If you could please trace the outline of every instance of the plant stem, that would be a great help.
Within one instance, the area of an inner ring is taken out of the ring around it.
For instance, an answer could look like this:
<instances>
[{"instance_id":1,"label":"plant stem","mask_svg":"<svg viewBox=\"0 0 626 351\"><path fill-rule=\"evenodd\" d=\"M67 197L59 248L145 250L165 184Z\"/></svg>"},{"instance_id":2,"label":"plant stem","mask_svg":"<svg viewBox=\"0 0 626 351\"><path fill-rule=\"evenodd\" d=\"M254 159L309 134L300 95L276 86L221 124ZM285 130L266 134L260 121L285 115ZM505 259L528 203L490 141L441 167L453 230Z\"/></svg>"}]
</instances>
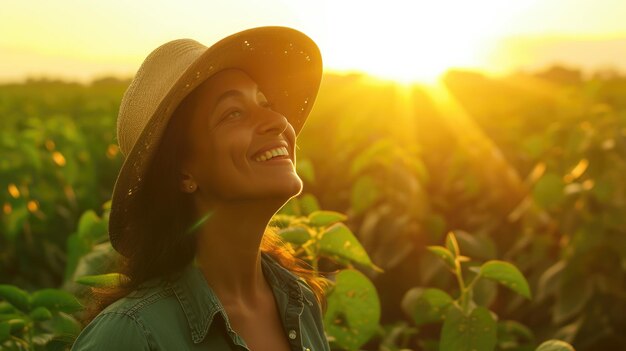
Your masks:
<instances>
[{"instance_id":1,"label":"plant stem","mask_svg":"<svg viewBox=\"0 0 626 351\"><path fill-rule=\"evenodd\" d=\"M35 323L33 320L28 327L28 343L29 347L28 350L34 350L33 340L34 336L34 331Z\"/></svg>"},{"instance_id":2,"label":"plant stem","mask_svg":"<svg viewBox=\"0 0 626 351\"><path fill-rule=\"evenodd\" d=\"M455 273L460 289L460 296L459 301L462 309L464 313L468 312L467 310L469 305L468 296L468 290L465 285L465 283L463 279L460 261L457 259L455 259Z\"/></svg>"},{"instance_id":3,"label":"plant stem","mask_svg":"<svg viewBox=\"0 0 626 351\"><path fill-rule=\"evenodd\" d=\"M477 282L480 279L481 275L479 274L477 274L468 285L467 284L466 290L468 290L468 292L473 289L473 287Z\"/></svg>"}]
</instances>

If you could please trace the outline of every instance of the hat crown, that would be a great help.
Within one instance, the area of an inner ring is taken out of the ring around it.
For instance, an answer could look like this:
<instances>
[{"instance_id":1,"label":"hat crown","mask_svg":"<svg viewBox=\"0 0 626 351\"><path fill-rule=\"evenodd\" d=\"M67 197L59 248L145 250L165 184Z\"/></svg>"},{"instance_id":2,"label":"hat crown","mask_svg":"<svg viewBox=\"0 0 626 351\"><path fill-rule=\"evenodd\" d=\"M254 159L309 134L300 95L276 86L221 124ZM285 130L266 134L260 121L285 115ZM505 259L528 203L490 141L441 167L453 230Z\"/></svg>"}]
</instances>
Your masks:
<instances>
[{"instance_id":1,"label":"hat crown","mask_svg":"<svg viewBox=\"0 0 626 351\"><path fill-rule=\"evenodd\" d=\"M161 103L177 81L196 59L206 51L207 47L191 39L178 39L166 43L153 50L145 59L122 97L117 122L117 137L121 152L125 157L130 152L147 124Z\"/></svg>"}]
</instances>

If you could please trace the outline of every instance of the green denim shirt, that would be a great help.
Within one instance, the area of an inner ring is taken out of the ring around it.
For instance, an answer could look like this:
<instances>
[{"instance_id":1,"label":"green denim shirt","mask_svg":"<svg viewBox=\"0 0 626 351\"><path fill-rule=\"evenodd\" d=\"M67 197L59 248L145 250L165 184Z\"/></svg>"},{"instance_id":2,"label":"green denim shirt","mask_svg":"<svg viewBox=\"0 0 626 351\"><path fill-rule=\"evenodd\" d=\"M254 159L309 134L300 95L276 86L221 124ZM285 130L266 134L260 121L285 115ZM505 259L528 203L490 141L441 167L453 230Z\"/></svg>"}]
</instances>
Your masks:
<instances>
[{"instance_id":1,"label":"green denim shirt","mask_svg":"<svg viewBox=\"0 0 626 351\"><path fill-rule=\"evenodd\" d=\"M72 350L181 350L248 350L245 342L232 328L222 305L197 266L191 264L183 270L178 278L174 280L159 279L117 301L106 308L83 330L74 343ZM285 332L288 338L292 351L329 351L330 347L324 333L321 312L313 293L305 282L281 266L266 254L262 254L262 264L263 272L272 288Z\"/></svg>"}]
</instances>

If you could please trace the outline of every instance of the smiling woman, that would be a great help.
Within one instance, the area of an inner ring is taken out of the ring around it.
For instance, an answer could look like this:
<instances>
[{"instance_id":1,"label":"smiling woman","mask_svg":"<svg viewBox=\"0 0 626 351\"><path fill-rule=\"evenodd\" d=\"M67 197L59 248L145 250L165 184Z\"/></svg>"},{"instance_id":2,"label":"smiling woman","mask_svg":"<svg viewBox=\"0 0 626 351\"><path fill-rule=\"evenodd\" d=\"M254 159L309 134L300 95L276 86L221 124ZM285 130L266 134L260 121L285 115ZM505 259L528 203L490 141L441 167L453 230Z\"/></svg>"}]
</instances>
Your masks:
<instances>
[{"instance_id":1,"label":"smiling woman","mask_svg":"<svg viewBox=\"0 0 626 351\"><path fill-rule=\"evenodd\" d=\"M321 77L321 57L315 44L304 34L285 27L261 27L234 34L208 48L192 40L178 40L164 44L147 57L124 96L117 125L120 148L126 157L114 188L109 227L111 243L123 256L120 268L129 279L113 290L96 292L88 325L77 338L72 350L235 350L329 350L321 319L322 282L284 249L268 227L271 217L291 198L302 191L302 182L295 170L295 142L317 93Z\"/></svg>"}]
</instances>

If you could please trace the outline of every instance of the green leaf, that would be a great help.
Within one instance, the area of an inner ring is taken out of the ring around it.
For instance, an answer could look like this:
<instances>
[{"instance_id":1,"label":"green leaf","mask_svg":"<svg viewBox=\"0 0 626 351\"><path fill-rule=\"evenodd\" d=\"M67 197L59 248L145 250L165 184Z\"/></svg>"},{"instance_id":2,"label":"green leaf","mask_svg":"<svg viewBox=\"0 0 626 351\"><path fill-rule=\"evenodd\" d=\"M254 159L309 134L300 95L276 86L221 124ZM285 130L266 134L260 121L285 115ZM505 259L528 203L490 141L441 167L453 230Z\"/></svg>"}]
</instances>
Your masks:
<instances>
[{"instance_id":1,"label":"green leaf","mask_svg":"<svg viewBox=\"0 0 626 351\"><path fill-rule=\"evenodd\" d=\"M379 326L380 312L380 302L375 287L367 277L358 271L347 268L336 275L336 282L333 289L327 295L327 308L324 318L326 332L334 339L333 343L346 350L357 350L375 334Z\"/></svg>"},{"instance_id":2,"label":"green leaf","mask_svg":"<svg viewBox=\"0 0 626 351\"><path fill-rule=\"evenodd\" d=\"M311 239L311 236L308 229L302 226L293 226L295 227L290 227L282 229L278 232L279 236L285 241L297 245L302 245Z\"/></svg>"},{"instance_id":3,"label":"green leaf","mask_svg":"<svg viewBox=\"0 0 626 351\"><path fill-rule=\"evenodd\" d=\"M528 341L534 340L534 334L529 328L522 324L516 321L510 320L506 320L504 321L498 322L498 341L501 342L507 339L515 340L522 339Z\"/></svg>"},{"instance_id":4,"label":"green leaf","mask_svg":"<svg viewBox=\"0 0 626 351\"><path fill-rule=\"evenodd\" d=\"M352 188L351 197L351 206L355 213L359 214L363 212L370 207L379 199L380 195L379 191L378 186L373 178L369 176L362 176L357 179Z\"/></svg>"},{"instance_id":5,"label":"green leaf","mask_svg":"<svg viewBox=\"0 0 626 351\"><path fill-rule=\"evenodd\" d=\"M4 299L13 306L24 312L28 312L30 309L29 294L25 291L15 286L11 285L2 284L0 287L0 298Z\"/></svg>"},{"instance_id":6,"label":"green leaf","mask_svg":"<svg viewBox=\"0 0 626 351\"><path fill-rule=\"evenodd\" d=\"M37 334L32 337L32 343L38 346L44 346L48 345L54 338L56 336L52 333L39 333L41 334ZM45 349L48 350L48 348Z\"/></svg>"},{"instance_id":7,"label":"green leaf","mask_svg":"<svg viewBox=\"0 0 626 351\"><path fill-rule=\"evenodd\" d=\"M54 314L52 319L42 323L46 328L46 330L50 330L54 332L57 336L63 337L68 336L77 336L80 332L82 327L80 323L71 315L61 312Z\"/></svg>"},{"instance_id":8,"label":"green leaf","mask_svg":"<svg viewBox=\"0 0 626 351\"><path fill-rule=\"evenodd\" d=\"M440 341L440 351L490 351L494 350L497 339L496 321L493 318L489 310L481 306L474 309L469 316L464 315L462 311L454 305L448 309L442 329Z\"/></svg>"},{"instance_id":9,"label":"green leaf","mask_svg":"<svg viewBox=\"0 0 626 351\"><path fill-rule=\"evenodd\" d=\"M322 231L319 243L320 252L329 256L336 256L377 270L381 270L372 263L367 253L355 236L345 224L341 223L337 223Z\"/></svg>"},{"instance_id":10,"label":"green leaf","mask_svg":"<svg viewBox=\"0 0 626 351\"><path fill-rule=\"evenodd\" d=\"M387 138L379 140L370 145L364 150L361 152L351 161L350 174L353 177L370 167L375 166L379 166L380 162L383 162L389 158L389 156L393 151L394 145L392 140Z\"/></svg>"},{"instance_id":11,"label":"green leaf","mask_svg":"<svg viewBox=\"0 0 626 351\"><path fill-rule=\"evenodd\" d=\"M453 232L449 232L446 238L446 246L448 250L452 253L453 257L458 257L460 254L459 246L456 238Z\"/></svg>"},{"instance_id":12,"label":"green leaf","mask_svg":"<svg viewBox=\"0 0 626 351\"><path fill-rule=\"evenodd\" d=\"M314 183L315 179L314 168L312 162L308 159L298 159L296 163L296 170L298 175L304 180L309 183Z\"/></svg>"},{"instance_id":13,"label":"green leaf","mask_svg":"<svg viewBox=\"0 0 626 351\"><path fill-rule=\"evenodd\" d=\"M436 255L444 261L449 268L454 269L455 269L455 260L453 255L447 248L440 246L428 246L427 248L428 250Z\"/></svg>"},{"instance_id":14,"label":"green leaf","mask_svg":"<svg viewBox=\"0 0 626 351\"><path fill-rule=\"evenodd\" d=\"M424 224L426 229L429 236L434 242L438 242L442 239L446 225L445 218L440 215L435 214L430 216L429 216L424 220L425 222Z\"/></svg>"},{"instance_id":15,"label":"green leaf","mask_svg":"<svg viewBox=\"0 0 626 351\"><path fill-rule=\"evenodd\" d=\"M521 149L525 151L534 159L540 156L543 151L544 151L546 143L547 138L543 135L532 135L527 137L522 141L521 145Z\"/></svg>"},{"instance_id":16,"label":"green leaf","mask_svg":"<svg viewBox=\"0 0 626 351\"><path fill-rule=\"evenodd\" d=\"M620 186L621 183L613 183L611 182L599 180L595 182L594 186L591 190L591 192L601 203L605 203L611 201L611 197L615 194L615 187Z\"/></svg>"},{"instance_id":17,"label":"green leaf","mask_svg":"<svg viewBox=\"0 0 626 351\"><path fill-rule=\"evenodd\" d=\"M593 281L585 279L581 280L579 271L567 271L567 267L564 276L560 279L560 283L553 312L552 318L555 323L561 324L580 313L588 305L588 301L594 297L594 286Z\"/></svg>"},{"instance_id":18,"label":"green leaf","mask_svg":"<svg viewBox=\"0 0 626 351\"><path fill-rule=\"evenodd\" d=\"M86 239L80 236L76 232L68 237L66 242L67 250L67 260L65 270L65 278L66 280L70 279L73 275L81 257L88 253L91 249L91 243Z\"/></svg>"},{"instance_id":19,"label":"green leaf","mask_svg":"<svg viewBox=\"0 0 626 351\"><path fill-rule=\"evenodd\" d=\"M301 213L300 206L300 202L298 198L296 197L292 197L286 204L282 206L277 215L296 216L300 215Z\"/></svg>"},{"instance_id":20,"label":"green leaf","mask_svg":"<svg viewBox=\"0 0 626 351\"><path fill-rule=\"evenodd\" d=\"M539 303L549 296L554 295L558 292L559 285L562 281L563 273L568 263L564 260L559 260L554 264L543 272L540 277L538 282L537 289L538 293L535 298Z\"/></svg>"},{"instance_id":21,"label":"green leaf","mask_svg":"<svg viewBox=\"0 0 626 351\"><path fill-rule=\"evenodd\" d=\"M473 287L472 292L472 298L474 302L478 305L485 306L489 306L493 303L497 296L497 283L491 280L485 279L478 279ZM469 270L474 272L474 268L477 270L476 274L480 274L480 267L471 267L470 266Z\"/></svg>"},{"instance_id":22,"label":"green leaf","mask_svg":"<svg viewBox=\"0 0 626 351\"><path fill-rule=\"evenodd\" d=\"M88 275L80 277L75 280L78 283L89 286L94 287L114 287L119 286L121 282L127 278L125 276L119 273L106 273L108 274L94 275Z\"/></svg>"},{"instance_id":23,"label":"green leaf","mask_svg":"<svg viewBox=\"0 0 626 351\"><path fill-rule=\"evenodd\" d=\"M83 276L104 274L109 273L108 268L110 262L118 261L119 257L119 253L112 248L110 242L105 242L96 245L86 254L81 257L72 276L66 281L63 289L67 291L76 291L73 289L80 289L75 283L74 285L76 279Z\"/></svg>"},{"instance_id":24,"label":"green leaf","mask_svg":"<svg viewBox=\"0 0 626 351\"><path fill-rule=\"evenodd\" d=\"M25 203L18 206L14 206L13 211L7 215L3 215L4 229L4 235L7 240L11 243L15 241L19 234L23 229L24 222L28 219L29 213Z\"/></svg>"},{"instance_id":25,"label":"green leaf","mask_svg":"<svg viewBox=\"0 0 626 351\"><path fill-rule=\"evenodd\" d=\"M535 185L532 191L533 197L537 204L538 204L544 208L551 208L558 204L564 197L564 182L559 175L552 173L548 173L543 176Z\"/></svg>"},{"instance_id":26,"label":"green leaf","mask_svg":"<svg viewBox=\"0 0 626 351\"><path fill-rule=\"evenodd\" d=\"M48 308L39 306L41 307L37 307L29 314L32 319L36 321L42 321L47 320L52 318L52 314Z\"/></svg>"},{"instance_id":27,"label":"green leaf","mask_svg":"<svg viewBox=\"0 0 626 351\"><path fill-rule=\"evenodd\" d=\"M305 215L307 215L315 211L321 210L320 209L320 207L316 197L313 195L308 193L303 195L299 198L300 209L302 213L300 214Z\"/></svg>"},{"instance_id":28,"label":"green leaf","mask_svg":"<svg viewBox=\"0 0 626 351\"><path fill-rule=\"evenodd\" d=\"M15 307L11 304L6 301L0 301L0 315L4 314L13 313L15 312Z\"/></svg>"},{"instance_id":29,"label":"green leaf","mask_svg":"<svg viewBox=\"0 0 626 351\"><path fill-rule=\"evenodd\" d=\"M80 238L86 239L90 241L97 241L107 237L106 223L99 218L96 213L92 210L86 210L82 215L79 221L77 233Z\"/></svg>"},{"instance_id":30,"label":"green leaf","mask_svg":"<svg viewBox=\"0 0 626 351\"><path fill-rule=\"evenodd\" d=\"M2 342L10 338L10 332L11 328L10 325L8 321L2 321L4 322L0 322L0 346Z\"/></svg>"},{"instance_id":31,"label":"green leaf","mask_svg":"<svg viewBox=\"0 0 626 351\"><path fill-rule=\"evenodd\" d=\"M25 319L21 318L14 318L16 319L11 319L7 321L9 325L10 329L11 334L12 333L23 330L26 326L27 325L27 321Z\"/></svg>"},{"instance_id":32,"label":"green leaf","mask_svg":"<svg viewBox=\"0 0 626 351\"><path fill-rule=\"evenodd\" d=\"M52 311L59 311L71 313L81 310L83 307L73 295L66 291L55 289L43 289L33 293L31 301L33 307L45 307Z\"/></svg>"},{"instance_id":33,"label":"green leaf","mask_svg":"<svg viewBox=\"0 0 626 351\"><path fill-rule=\"evenodd\" d=\"M325 227L338 222L345 221L347 218L347 216L341 213L332 211L315 211L308 216L309 224L318 227Z\"/></svg>"},{"instance_id":34,"label":"green leaf","mask_svg":"<svg viewBox=\"0 0 626 351\"><path fill-rule=\"evenodd\" d=\"M519 294L529 299L531 298L531 293L527 281L521 272L513 264L503 261L493 260L485 263L481 266L480 271L481 276L499 283Z\"/></svg>"},{"instance_id":35,"label":"green leaf","mask_svg":"<svg viewBox=\"0 0 626 351\"><path fill-rule=\"evenodd\" d=\"M282 229L286 228L290 226L293 218L294 218L294 216L285 214L277 214L272 217L270 224L270 226L277 227Z\"/></svg>"},{"instance_id":36,"label":"green leaf","mask_svg":"<svg viewBox=\"0 0 626 351\"><path fill-rule=\"evenodd\" d=\"M447 309L453 301L452 297L442 290L434 288L413 288L406 293L402 303L405 310L412 318L416 326L443 321L447 311Z\"/></svg>"},{"instance_id":37,"label":"green leaf","mask_svg":"<svg viewBox=\"0 0 626 351\"><path fill-rule=\"evenodd\" d=\"M572 345L563 341L557 340L552 339L544 342L535 350L538 351L575 351L575 350Z\"/></svg>"}]
</instances>

